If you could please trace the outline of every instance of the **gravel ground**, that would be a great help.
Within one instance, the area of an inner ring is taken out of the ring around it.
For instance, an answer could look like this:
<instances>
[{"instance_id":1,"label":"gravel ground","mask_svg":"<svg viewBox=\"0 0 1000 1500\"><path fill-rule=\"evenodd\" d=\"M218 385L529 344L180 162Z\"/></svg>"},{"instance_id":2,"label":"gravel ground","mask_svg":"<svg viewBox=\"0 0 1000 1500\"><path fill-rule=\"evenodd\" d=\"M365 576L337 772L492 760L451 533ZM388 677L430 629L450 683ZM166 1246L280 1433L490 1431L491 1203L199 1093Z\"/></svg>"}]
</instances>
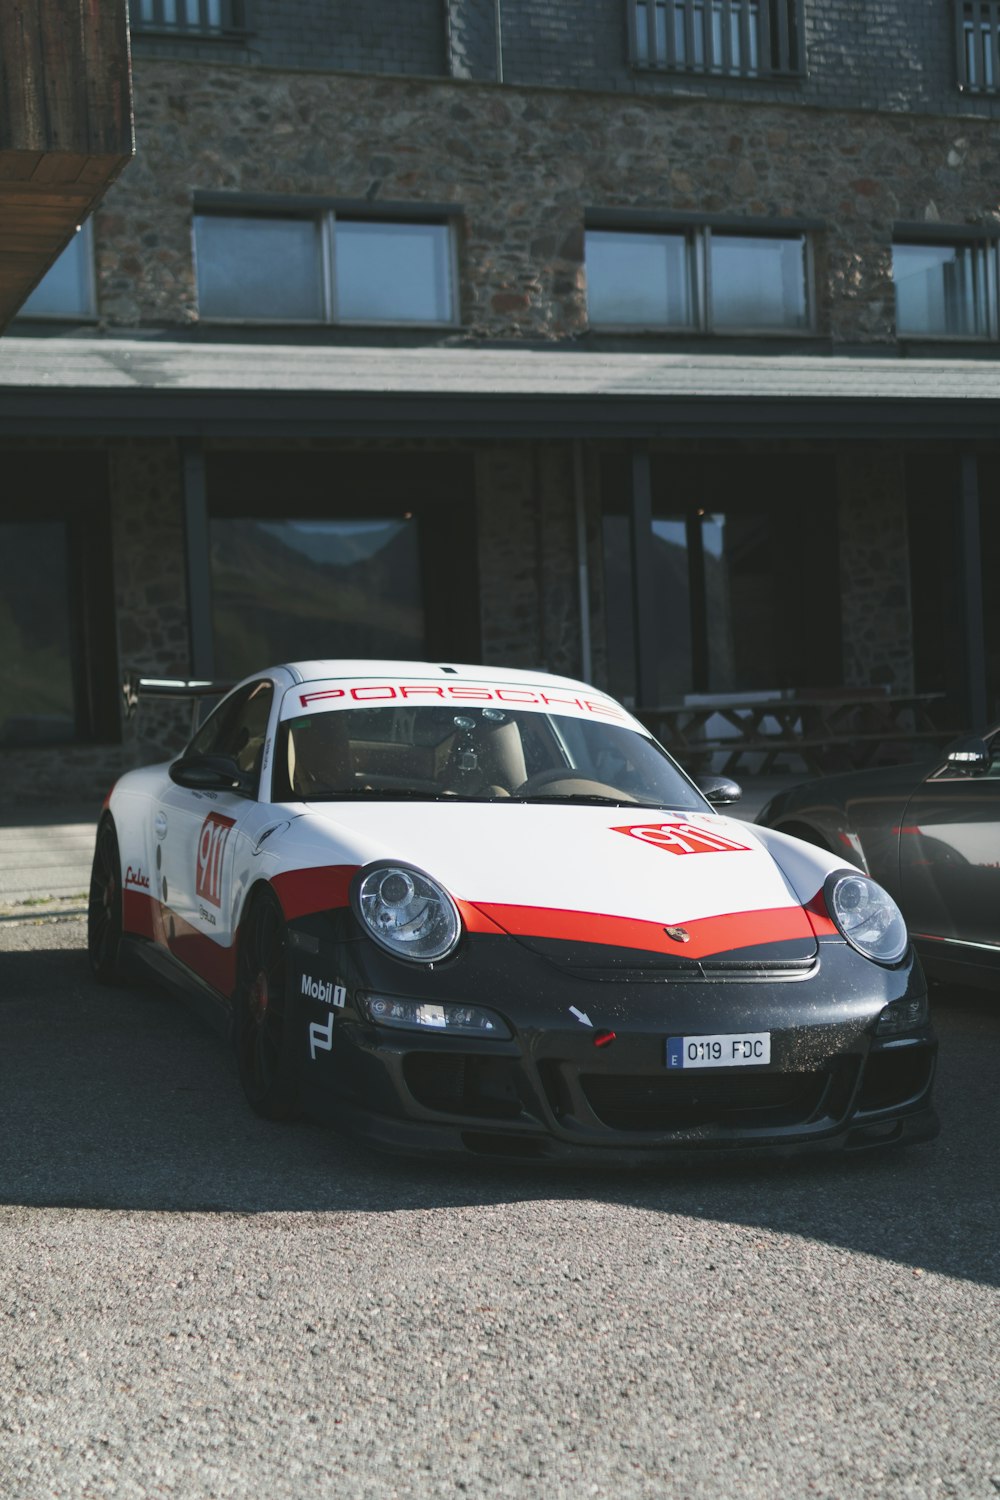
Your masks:
<instances>
[{"instance_id":1,"label":"gravel ground","mask_svg":"<svg viewBox=\"0 0 1000 1500\"><path fill-rule=\"evenodd\" d=\"M1000 1492L1000 1228L996 1085L1000 1011L996 998L952 991L939 997L941 1139L907 1151L857 1159L619 1174L407 1163L377 1156L311 1125L269 1126L245 1110L225 1046L158 990L98 990L86 972L79 921L39 920L0 927L0 1120L5 1148L0 1163L0 1492L6 1500L99 1497L288 1497L690 1497L695 1500L950 1496L994 1500Z\"/></svg>"}]
</instances>

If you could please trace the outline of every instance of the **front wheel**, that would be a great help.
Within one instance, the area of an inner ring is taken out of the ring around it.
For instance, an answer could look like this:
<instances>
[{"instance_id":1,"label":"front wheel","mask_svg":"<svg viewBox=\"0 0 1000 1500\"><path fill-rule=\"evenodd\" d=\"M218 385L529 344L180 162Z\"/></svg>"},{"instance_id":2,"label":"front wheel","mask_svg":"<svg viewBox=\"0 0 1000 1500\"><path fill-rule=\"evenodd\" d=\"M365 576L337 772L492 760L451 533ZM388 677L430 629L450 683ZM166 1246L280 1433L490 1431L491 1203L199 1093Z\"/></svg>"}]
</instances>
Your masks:
<instances>
[{"instance_id":1,"label":"front wheel","mask_svg":"<svg viewBox=\"0 0 1000 1500\"><path fill-rule=\"evenodd\" d=\"M287 974L287 937L281 905L268 889L255 896L244 920L237 965L237 980L234 998L234 1027L239 1077L249 1104L256 1113L271 1120L290 1119L298 1113L296 1085L292 1066L289 1024L289 988Z\"/></svg>"},{"instance_id":2,"label":"front wheel","mask_svg":"<svg viewBox=\"0 0 1000 1500\"><path fill-rule=\"evenodd\" d=\"M91 971L99 982L111 985L120 983L123 977L121 959L123 928L122 886L119 849L114 822L110 815L105 815L100 822L97 832L88 899L87 953Z\"/></svg>"}]
</instances>

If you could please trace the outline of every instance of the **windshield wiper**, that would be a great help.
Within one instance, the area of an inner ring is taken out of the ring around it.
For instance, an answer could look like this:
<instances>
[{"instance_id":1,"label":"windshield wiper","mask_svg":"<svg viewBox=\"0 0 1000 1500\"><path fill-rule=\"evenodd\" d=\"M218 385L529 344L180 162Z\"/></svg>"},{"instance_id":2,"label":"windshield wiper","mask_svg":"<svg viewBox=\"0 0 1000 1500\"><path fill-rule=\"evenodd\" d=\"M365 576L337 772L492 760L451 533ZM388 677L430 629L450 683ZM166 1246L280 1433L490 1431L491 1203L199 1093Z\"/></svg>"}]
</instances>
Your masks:
<instances>
[{"instance_id":1,"label":"windshield wiper","mask_svg":"<svg viewBox=\"0 0 1000 1500\"><path fill-rule=\"evenodd\" d=\"M435 792L412 788L394 788L357 787L306 794L299 799L306 802L377 799L402 799L440 801L448 801L459 800L452 795L442 792Z\"/></svg>"},{"instance_id":2,"label":"windshield wiper","mask_svg":"<svg viewBox=\"0 0 1000 1500\"><path fill-rule=\"evenodd\" d=\"M507 800L524 803L546 803L551 804L568 803L572 804L623 807L659 807L663 804L640 803L629 798L625 799L599 794L560 794L545 792L523 796L513 796Z\"/></svg>"}]
</instances>

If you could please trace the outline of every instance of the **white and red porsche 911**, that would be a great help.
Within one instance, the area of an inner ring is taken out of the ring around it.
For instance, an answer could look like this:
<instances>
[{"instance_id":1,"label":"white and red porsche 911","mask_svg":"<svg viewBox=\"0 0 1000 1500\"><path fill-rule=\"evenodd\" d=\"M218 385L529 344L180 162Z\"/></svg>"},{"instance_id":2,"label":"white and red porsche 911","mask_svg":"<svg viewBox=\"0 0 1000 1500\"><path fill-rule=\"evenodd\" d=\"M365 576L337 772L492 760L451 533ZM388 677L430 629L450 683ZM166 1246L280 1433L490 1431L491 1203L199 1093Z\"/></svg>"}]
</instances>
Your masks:
<instances>
[{"instance_id":1,"label":"white and red porsche 911","mask_svg":"<svg viewBox=\"0 0 1000 1500\"><path fill-rule=\"evenodd\" d=\"M237 685L202 725L179 760L125 774L111 791L97 831L89 917L89 959L98 978L114 982L133 956L206 1001L234 1035L240 1075L251 1106L273 1119L301 1112L338 1121L385 1148L516 1157L650 1160L709 1148L860 1148L935 1135L931 1093L936 1051L922 973L895 903L875 882L830 854L773 831L729 820L712 806L739 795L731 783L695 785L633 716L595 688L546 674L447 664L330 660L273 667Z\"/></svg>"}]
</instances>

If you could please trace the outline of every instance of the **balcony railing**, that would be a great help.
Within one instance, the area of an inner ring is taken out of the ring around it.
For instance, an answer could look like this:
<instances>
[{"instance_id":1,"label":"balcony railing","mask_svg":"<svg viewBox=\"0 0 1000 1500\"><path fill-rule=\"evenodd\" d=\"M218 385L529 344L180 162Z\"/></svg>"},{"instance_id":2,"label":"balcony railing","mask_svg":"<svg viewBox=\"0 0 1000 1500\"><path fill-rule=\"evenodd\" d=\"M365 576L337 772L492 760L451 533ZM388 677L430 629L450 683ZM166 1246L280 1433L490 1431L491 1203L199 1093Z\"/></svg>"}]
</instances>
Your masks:
<instances>
[{"instance_id":1,"label":"balcony railing","mask_svg":"<svg viewBox=\"0 0 1000 1500\"><path fill-rule=\"evenodd\" d=\"M131 23L133 31L176 36L202 38L237 37L244 36L250 31L249 6L250 0L134 0L131 9Z\"/></svg>"},{"instance_id":2,"label":"balcony railing","mask_svg":"<svg viewBox=\"0 0 1000 1500\"><path fill-rule=\"evenodd\" d=\"M630 59L637 68L743 77L789 76L804 73L802 0L628 0Z\"/></svg>"},{"instance_id":3,"label":"balcony railing","mask_svg":"<svg viewBox=\"0 0 1000 1500\"><path fill-rule=\"evenodd\" d=\"M995 93L1000 87L1000 53L997 48L1000 35L1000 5L994 0L955 0L954 9L956 36L957 82L964 92Z\"/></svg>"}]
</instances>

